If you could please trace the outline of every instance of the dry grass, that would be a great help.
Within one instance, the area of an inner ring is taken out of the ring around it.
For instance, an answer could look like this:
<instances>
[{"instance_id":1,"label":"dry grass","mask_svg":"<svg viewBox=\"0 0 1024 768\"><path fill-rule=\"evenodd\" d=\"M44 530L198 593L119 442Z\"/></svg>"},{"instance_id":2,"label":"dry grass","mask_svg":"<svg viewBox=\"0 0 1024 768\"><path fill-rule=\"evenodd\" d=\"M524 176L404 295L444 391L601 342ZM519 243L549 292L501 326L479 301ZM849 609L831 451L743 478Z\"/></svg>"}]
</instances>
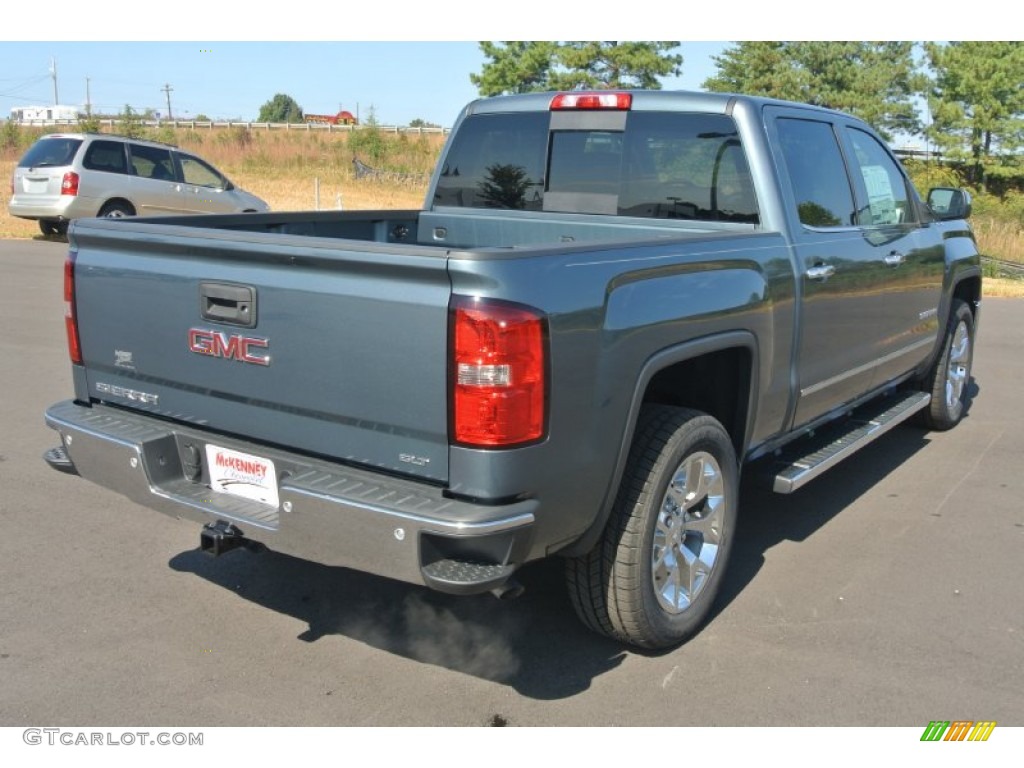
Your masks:
<instances>
[{"instance_id":1,"label":"dry grass","mask_svg":"<svg viewBox=\"0 0 1024 768\"><path fill-rule=\"evenodd\" d=\"M989 216L979 216L972 218L972 225L978 244L980 252L988 256L1001 259L1024 263L1024 229L1020 222L1009 220L1002 220Z\"/></svg>"},{"instance_id":2,"label":"dry grass","mask_svg":"<svg viewBox=\"0 0 1024 768\"><path fill-rule=\"evenodd\" d=\"M211 131L163 129L155 138L171 142L208 160L223 171L233 182L266 200L273 210L313 210L316 206L316 180L320 180L320 209L336 209L339 201L345 210L390 209L416 209L422 206L425 196L428 176L435 163L444 139L440 135L406 136L382 135L380 167L411 177L407 181L355 179L352 162L354 155L370 165L374 163L360 149L350 145L352 133L316 133L304 131L246 131L243 127ZM0 161L0 238L24 238L41 237L36 223L11 217L8 213L11 177L23 149L5 151Z\"/></svg>"},{"instance_id":3,"label":"dry grass","mask_svg":"<svg viewBox=\"0 0 1024 768\"><path fill-rule=\"evenodd\" d=\"M445 139L438 135L380 135L379 141L369 142L350 132L277 131L234 129L161 129L154 138L171 142L200 155L221 169L238 185L265 199L273 210L313 210L316 205L316 179L320 180L320 209L343 208L347 210L418 209L424 202L428 178ZM1020 223L979 213L972 221L981 252L992 257L1024 262L1024 232ZM24 148L6 151L0 158L0 238L23 238L42 237L35 222L16 219L7 214L10 192L9 179ZM356 155L365 163L410 176L414 180L398 181L355 179L352 158ZM1024 296L1024 282L986 277L985 296Z\"/></svg>"},{"instance_id":4,"label":"dry grass","mask_svg":"<svg viewBox=\"0 0 1024 768\"><path fill-rule=\"evenodd\" d=\"M983 296L986 298L1024 298L1024 281L1001 278L984 277L983 282Z\"/></svg>"}]
</instances>

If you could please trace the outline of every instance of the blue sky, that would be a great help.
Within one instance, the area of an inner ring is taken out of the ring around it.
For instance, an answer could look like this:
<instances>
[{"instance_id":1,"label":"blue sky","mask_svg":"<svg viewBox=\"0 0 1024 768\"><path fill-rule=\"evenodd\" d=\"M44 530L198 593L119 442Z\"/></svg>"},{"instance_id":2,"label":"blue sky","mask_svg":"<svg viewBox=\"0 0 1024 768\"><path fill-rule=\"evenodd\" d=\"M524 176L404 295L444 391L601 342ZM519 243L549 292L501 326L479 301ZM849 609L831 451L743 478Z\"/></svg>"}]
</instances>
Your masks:
<instances>
[{"instance_id":1,"label":"blue sky","mask_svg":"<svg viewBox=\"0 0 1024 768\"><path fill-rule=\"evenodd\" d=\"M961 4L934 0L925 18L918 7L894 5L890 0L858 0L856 14L843 14L842 24L816 0L753 0L649 6L596 2L558 3L547 0L517 0L504 4L465 0L350 0L345 4L320 0L271 0L266 4L225 3L214 0L174 0L174 4L89 5L77 0L45 0L42 13L28 3L7 3L0 26L0 115L7 116L12 107L53 104L50 58L56 60L58 93L61 104L84 106L88 77L91 101L98 111L120 112L126 104L166 112L165 84L170 84L173 115L255 119L261 106L279 91L293 96L307 113L335 113L341 107L365 116L371 104L383 124L405 124L416 118L449 126L463 105L477 95L467 76L483 66L477 40L682 38L683 76L664 80L665 88L697 89L714 70L711 58L728 44L713 40L772 39L929 39L970 38L984 22L981 14L963 14Z\"/></svg>"},{"instance_id":2,"label":"blue sky","mask_svg":"<svg viewBox=\"0 0 1024 768\"><path fill-rule=\"evenodd\" d=\"M94 112L117 113L127 104L140 111L148 107L167 114L164 86L169 83L172 114L183 119L202 113L214 118L256 119L260 106L280 91L294 97L307 113L336 113L341 107L364 117L372 104L381 123L405 125L416 117L450 127L460 108L478 95L469 80L470 72L479 72L485 60L476 42L198 42L0 42L0 110L5 117L12 107L53 104L54 89L50 71L51 58L56 61L58 96L61 104L83 106L86 101L86 77ZM679 51L684 56L683 77L665 79L665 88L696 89L713 71L711 56L720 52L726 43L684 42Z\"/></svg>"}]
</instances>

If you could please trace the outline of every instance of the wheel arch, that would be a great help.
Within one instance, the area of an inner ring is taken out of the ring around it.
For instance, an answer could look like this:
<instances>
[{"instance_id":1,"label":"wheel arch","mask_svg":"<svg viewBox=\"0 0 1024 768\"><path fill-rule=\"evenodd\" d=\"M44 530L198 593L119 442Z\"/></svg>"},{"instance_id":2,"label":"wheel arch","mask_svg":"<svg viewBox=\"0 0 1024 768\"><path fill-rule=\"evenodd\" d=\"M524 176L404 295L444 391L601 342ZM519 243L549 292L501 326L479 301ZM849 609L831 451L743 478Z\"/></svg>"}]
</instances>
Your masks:
<instances>
[{"instance_id":1,"label":"wheel arch","mask_svg":"<svg viewBox=\"0 0 1024 768\"><path fill-rule=\"evenodd\" d=\"M113 205L121 205L127 208L132 212L131 215L137 215L137 207L128 199L124 197L116 196L104 201L99 209L98 216L105 216L103 212Z\"/></svg>"},{"instance_id":2,"label":"wheel arch","mask_svg":"<svg viewBox=\"0 0 1024 768\"><path fill-rule=\"evenodd\" d=\"M960 269L949 278L948 287L944 286L938 314L938 326L940 330L936 343L925 360L921 362L914 376L917 381L923 380L937 363L942 353L942 330L946 327L956 299L964 301L972 312L976 334L978 325L982 295L982 271L976 263Z\"/></svg>"},{"instance_id":3,"label":"wheel arch","mask_svg":"<svg viewBox=\"0 0 1024 768\"><path fill-rule=\"evenodd\" d=\"M750 440L758 381L758 349L756 337L750 331L732 331L691 341L662 350L650 357L642 368L636 382L611 481L600 508L589 529L564 552L568 555L579 555L592 548L600 536L612 510L634 437L641 409L646 404L658 404L685 407L703 412L717 419L729 435L740 462ZM695 367L703 378L692 376Z\"/></svg>"},{"instance_id":4,"label":"wheel arch","mask_svg":"<svg viewBox=\"0 0 1024 768\"><path fill-rule=\"evenodd\" d=\"M971 270L970 272L961 276L954 286L952 294L953 298L962 300L969 305L976 322L982 296L982 279L980 271Z\"/></svg>"}]
</instances>

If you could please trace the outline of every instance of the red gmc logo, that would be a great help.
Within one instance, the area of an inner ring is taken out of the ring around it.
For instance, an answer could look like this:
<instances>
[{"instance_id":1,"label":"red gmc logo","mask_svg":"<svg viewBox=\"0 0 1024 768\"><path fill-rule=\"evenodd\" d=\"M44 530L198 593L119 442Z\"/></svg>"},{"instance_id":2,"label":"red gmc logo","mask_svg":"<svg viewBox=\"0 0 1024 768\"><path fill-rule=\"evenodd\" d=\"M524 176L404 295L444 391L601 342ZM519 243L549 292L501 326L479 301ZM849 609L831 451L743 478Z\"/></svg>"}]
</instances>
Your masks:
<instances>
[{"instance_id":1,"label":"red gmc logo","mask_svg":"<svg viewBox=\"0 0 1024 768\"><path fill-rule=\"evenodd\" d=\"M196 328L191 328L189 332L189 348L193 353L214 357L232 359L247 363L266 366L270 365L270 356L253 350L266 349L269 345L269 341L265 339Z\"/></svg>"}]
</instances>

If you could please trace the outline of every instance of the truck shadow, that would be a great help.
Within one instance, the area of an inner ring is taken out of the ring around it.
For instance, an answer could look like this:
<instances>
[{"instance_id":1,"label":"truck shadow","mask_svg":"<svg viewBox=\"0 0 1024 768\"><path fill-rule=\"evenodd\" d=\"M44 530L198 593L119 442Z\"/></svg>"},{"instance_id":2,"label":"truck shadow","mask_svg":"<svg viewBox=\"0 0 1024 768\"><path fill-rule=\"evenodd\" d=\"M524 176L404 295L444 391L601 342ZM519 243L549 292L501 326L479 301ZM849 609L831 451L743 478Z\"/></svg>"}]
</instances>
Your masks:
<instances>
[{"instance_id":1,"label":"truck shadow","mask_svg":"<svg viewBox=\"0 0 1024 768\"><path fill-rule=\"evenodd\" d=\"M908 423L889 432L857 454L855 459L844 461L827 471L827 479L817 479L789 496L774 494L765 480L768 467L755 465L747 468L741 486L741 510L728 571L710 620L714 620L755 577L763 565L766 551L785 541L799 542L805 540L885 478L891 470L902 465L927 444L932 433L920 426ZM973 398L981 391L973 376L969 382L963 418L968 419ZM891 502L896 512L901 503L897 494L890 494Z\"/></svg>"},{"instance_id":2,"label":"truck shadow","mask_svg":"<svg viewBox=\"0 0 1024 768\"><path fill-rule=\"evenodd\" d=\"M623 646L593 634L579 623L563 587L562 564L557 558L528 565L517 573L526 593L514 600L500 601L489 595L458 597L339 567L331 567L270 551L256 554L240 549L215 559L195 549L177 554L169 563L174 570L192 573L267 608L293 617L309 625L297 638L310 643L328 635L340 635L390 653L512 687L524 696L544 700L564 699L589 688L594 678L619 665L626 656Z\"/></svg>"},{"instance_id":3,"label":"truck shadow","mask_svg":"<svg viewBox=\"0 0 1024 768\"><path fill-rule=\"evenodd\" d=\"M331 567L274 552L256 554L240 549L216 559L195 550L179 553L168 564L177 571L191 573L262 606L293 617L309 625L297 638L308 643L329 635L341 635L384 651L505 685L530 698L555 701L587 690L596 677L619 666L632 650L590 632L578 622L563 585L562 563L557 558L529 565L518 573L526 593L513 601L500 601L489 595L457 597L339 567ZM742 510L730 565L710 621L714 621L760 572L768 550L784 541L804 541L928 443L928 431L905 425L884 436L852 462L845 462L829 471L829 481L813 483L787 498L774 494L756 482L754 471L744 476ZM684 647L647 655L687 654Z\"/></svg>"}]
</instances>

